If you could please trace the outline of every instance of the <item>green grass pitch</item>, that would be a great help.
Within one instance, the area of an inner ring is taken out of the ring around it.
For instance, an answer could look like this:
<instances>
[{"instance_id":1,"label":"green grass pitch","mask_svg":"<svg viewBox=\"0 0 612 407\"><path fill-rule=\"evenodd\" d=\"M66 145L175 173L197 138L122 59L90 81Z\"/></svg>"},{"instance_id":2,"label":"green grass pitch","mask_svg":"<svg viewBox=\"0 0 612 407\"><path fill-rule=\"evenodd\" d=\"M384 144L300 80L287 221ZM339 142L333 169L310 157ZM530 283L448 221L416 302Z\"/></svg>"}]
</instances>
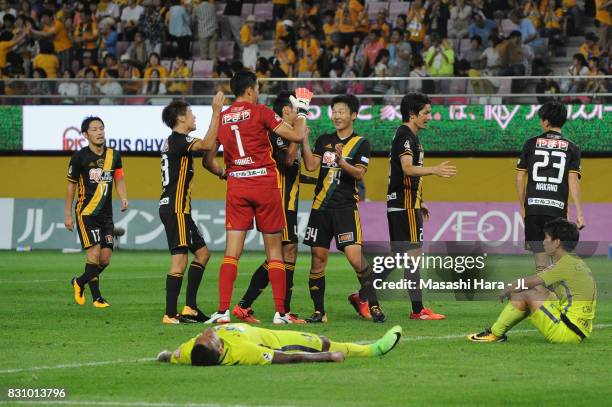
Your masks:
<instances>
[{"instance_id":1,"label":"green grass pitch","mask_svg":"<svg viewBox=\"0 0 612 407\"><path fill-rule=\"evenodd\" d=\"M402 324L405 338L394 351L380 359L349 359L344 364L291 365L260 367L225 367L201 368L160 364L151 359L162 349L172 349L201 330L203 325L163 326L160 322L164 307L164 284L169 255L159 252L117 252L101 279L102 293L113 306L107 309L93 309L88 293L86 306L80 307L73 303L70 277L81 272L85 255L50 252L0 252L0 300L2 307L0 346L0 405L15 405L6 399L6 388L58 387L67 389L68 399L63 405L137 406L238 405L354 406L451 405L546 405L558 402L568 405L607 405L612 399L612 306L600 290L593 338L578 346L548 345L526 320L511 332L507 343L487 345L468 343L463 335L491 325L503 305L490 301L425 303L448 316L444 321L412 321L408 319L409 304L401 301L387 301L382 304L389 317L387 324L375 324L359 319L346 299L358 282L342 256L331 256L327 272L326 306L330 320L329 324L296 326L292 329L316 332L340 341L359 341L375 339L394 324ZM217 299L217 278L221 255L215 252L206 270L199 296L199 306L206 312L213 312ZM303 316L310 314L312 308L306 285L309 256L301 252L296 272L293 310ZM248 253L241 260L233 304L237 301L248 283L251 273L262 260L262 253ZM269 328L273 307L269 288L255 305L256 314ZM610 260L595 258L589 261L596 274L610 282ZM533 267L532 257L508 257L509 264L528 273ZM183 305L184 291L178 304Z\"/></svg>"}]
</instances>

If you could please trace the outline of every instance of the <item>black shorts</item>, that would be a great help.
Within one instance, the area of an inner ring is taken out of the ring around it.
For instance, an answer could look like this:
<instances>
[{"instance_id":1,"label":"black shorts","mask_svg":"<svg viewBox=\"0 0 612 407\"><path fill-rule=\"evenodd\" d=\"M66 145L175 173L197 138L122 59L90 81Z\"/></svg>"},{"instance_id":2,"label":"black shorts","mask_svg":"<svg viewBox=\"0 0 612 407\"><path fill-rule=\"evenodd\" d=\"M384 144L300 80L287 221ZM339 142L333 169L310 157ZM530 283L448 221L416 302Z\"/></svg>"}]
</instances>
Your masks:
<instances>
[{"instance_id":1,"label":"black shorts","mask_svg":"<svg viewBox=\"0 0 612 407\"><path fill-rule=\"evenodd\" d=\"M557 218L553 216L539 215L529 215L524 218L525 242L525 249L535 253L543 253L544 251L543 245L544 235L544 225L548 222Z\"/></svg>"},{"instance_id":2,"label":"black shorts","mask_svg":"<svg viewBox=\"0 0 612 407\"><path fill-rule=\"evenodd\" d=\"M336 246L339 250L343 250L346 246L362 244L362 233L358 209L347 208L345 209L334 209L322 210L312 209L310 215L308 224L304 240L304 244L313 247L323 247L329 249L333 238L336 242Z\"/></svg>"},{"instance_id":3,"label":"black shorts","mask_svg":"<svg viewBox=\"0 0 612 407\"><path fill-rule=\"evenodd\" d=\"M169 249L172 254L187 254L189 249L193 254L199 249L206 246L205 241L197 226L193 220L191 214L177 213L159 210L159 215L164 227L166 233Z\"/></svg>"},{"instance_id":4,"label":"black shorts","mask_svg":"<svg viewBox=\"0 0 612 407\"><path fill-rule=\"evenodd\" d=\"M76 229L83 249L87 249L91 247L99 244L101 248L109 248L112 250L114 246L113 237L114 225L112 217L108 216L89 216L91 215L81 216L76 213Z\"/></svg>"},{"instance_id":5,"label":"black shorts","mask_svg":"<svg viewBox=\"0 0 612 407\"><path fill-rule=\"evenodd\" d=\"M286 225L283 230L282 243L283 245L294 244L298 244L297 223L297 211L291 211L287 210L285 213L286 221Z\"/></svg>"},{"instance_id":6,"label":"black shorts","mask_svg":"<svg viewBox=\"0 0 612 407\"><path fill-rule=\"evenodd\" d=\"M423 237L423 215L421 209L406 209L402 210L387 212L388 226L390 241L400 243L411 243L405 248L408 250L422 247Z\"/></svg>"}]
</instances>

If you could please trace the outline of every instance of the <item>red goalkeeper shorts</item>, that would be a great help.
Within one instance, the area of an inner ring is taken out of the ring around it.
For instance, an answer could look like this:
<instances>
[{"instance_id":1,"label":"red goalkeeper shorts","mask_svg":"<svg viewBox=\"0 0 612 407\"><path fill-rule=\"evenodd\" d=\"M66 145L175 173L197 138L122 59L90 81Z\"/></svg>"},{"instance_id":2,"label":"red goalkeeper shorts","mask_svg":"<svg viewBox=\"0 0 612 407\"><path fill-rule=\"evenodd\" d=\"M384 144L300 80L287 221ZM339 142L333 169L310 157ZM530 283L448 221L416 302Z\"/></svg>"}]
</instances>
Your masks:
<instances>
[{"instance_id":1,"label":"red goalkeeper shorts","mask_svg":"<svg viewBox=\"0 0 612 407\"><path fill-rule=\"evenodd\" d=\"M280 232L284 229L286 223L282 203L280 189L276 188L232 188L227 190L226 201L226 230L249 230L253 228L253 218L255 219L258 231L268 234Z\"/></svg>"}]
</instances>

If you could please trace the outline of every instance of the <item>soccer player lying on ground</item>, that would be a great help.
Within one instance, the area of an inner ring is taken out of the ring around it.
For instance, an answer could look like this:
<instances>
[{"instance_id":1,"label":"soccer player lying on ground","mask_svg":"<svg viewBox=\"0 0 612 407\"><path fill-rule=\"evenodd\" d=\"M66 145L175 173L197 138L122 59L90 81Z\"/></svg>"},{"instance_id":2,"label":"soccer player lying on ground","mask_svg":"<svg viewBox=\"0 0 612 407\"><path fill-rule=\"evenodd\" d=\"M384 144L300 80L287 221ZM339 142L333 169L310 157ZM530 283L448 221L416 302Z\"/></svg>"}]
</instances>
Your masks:
<instances>
[{"instance_id":1,"label":"soccer player lying on ground","mask_svg":"<svg viewBox=\"0 0 612 407\"><path fill-rule=\"evenodd\" d=\"M545 237L543 243L545 253L553 258L553 264L542 272L516 281L513 285L502 292L499 297L502 302L507 298L510 300L491 328L476 334L469 335L468 339L475 342L502 342L507 339L506 334L510 329L528 316L532 323L545 337L549 343L579 343L591 334L596 302L596 285L591 272L587 265L580 259L571 255L579 240L579 233L577 225L561 218L546 223L544 227ZM520 288L520 284L527 288Z\"/></svg>"},{"instance_id":2,"label":"soccer player lying on ground","mask_svg":"<svg viewBox=\"0 0 612 407\"><path fill-rule=\"evenodd\" d=\"M368 357L381 356L392 350L399 341L402 333L402 327L397 325L386 332L379 340L367 345L348 343L334 342L323 336L306 332L271 330L239 323L221 325L206 329L199 335L182 344L175 352L163 351L157 357L157 361L178 364L189 364L197 366L226 365L261 365L308 362L342 362L347 357Z\"/></svg>"}]
</instances>

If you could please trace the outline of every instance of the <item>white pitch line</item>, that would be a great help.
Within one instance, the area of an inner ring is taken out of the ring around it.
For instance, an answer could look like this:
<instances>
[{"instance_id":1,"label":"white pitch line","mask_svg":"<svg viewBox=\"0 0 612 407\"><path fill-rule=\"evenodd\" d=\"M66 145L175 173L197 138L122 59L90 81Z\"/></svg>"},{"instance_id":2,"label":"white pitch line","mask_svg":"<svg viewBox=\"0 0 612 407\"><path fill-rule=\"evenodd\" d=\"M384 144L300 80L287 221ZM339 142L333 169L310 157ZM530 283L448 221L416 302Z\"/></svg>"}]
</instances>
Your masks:
<instances>
[{"instance_id":1,"label":"white pitch line","mask_svg":"<svg viewBox=\"0 0 612 407\"><path fill-rule=\"evenodd\" d=\"M83 363L65 364L50 366L42 366L26 368L0 370L0 374L6 374L28 372L32 371L49 370L72 368L86 367L106 365L117 364L121 364L138 363L154 361L157 359L155 358L141 358L139 359L125 360L123 359L111 361L87 362ZM405 336L399 341L404 342L430 340L444 340L464 338L470 333L466 333L462 334L455 334L440 336L415 336L407 337ZM539 332L535 329L521 329L517 330L512 330L512 333L528 333ZM605 329L612 327L612 324L595 324L592 328ZM363 344L368 344L375 341L360 341L354 343Z\"/></svg>"}]
</instances>

